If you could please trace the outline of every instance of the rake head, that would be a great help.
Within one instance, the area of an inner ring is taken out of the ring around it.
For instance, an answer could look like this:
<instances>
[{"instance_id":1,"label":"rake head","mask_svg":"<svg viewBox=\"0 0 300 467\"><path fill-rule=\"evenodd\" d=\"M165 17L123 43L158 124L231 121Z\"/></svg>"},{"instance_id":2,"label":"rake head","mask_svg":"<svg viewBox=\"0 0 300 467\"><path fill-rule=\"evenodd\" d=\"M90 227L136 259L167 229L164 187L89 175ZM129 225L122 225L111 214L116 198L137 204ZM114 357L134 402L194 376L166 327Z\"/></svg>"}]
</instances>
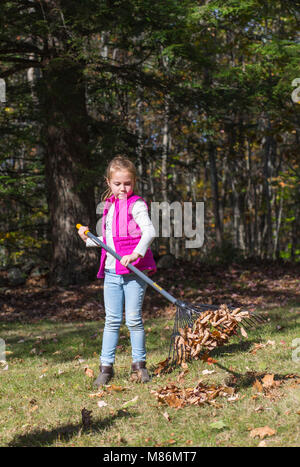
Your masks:
<instances>
[{"instance_id":1,"label":"rake head","mask_svg":"<svg viewBox=\"0 0 300 467\"><path fill-rule=\"evenodd\" d=\"M215 347L226 344L231 336L237 334L238 326L245 333L244 329L250 329L267 322L267 318L258 313L247 311L242 311L238 308L224 305L193 304L179 300L175 303L176 307L176 312L173 330L170 343L169 356L164 367L163 371L168 371L184 362L194 359L198 359L202 357Z\"/></svg>"}]
</instances>

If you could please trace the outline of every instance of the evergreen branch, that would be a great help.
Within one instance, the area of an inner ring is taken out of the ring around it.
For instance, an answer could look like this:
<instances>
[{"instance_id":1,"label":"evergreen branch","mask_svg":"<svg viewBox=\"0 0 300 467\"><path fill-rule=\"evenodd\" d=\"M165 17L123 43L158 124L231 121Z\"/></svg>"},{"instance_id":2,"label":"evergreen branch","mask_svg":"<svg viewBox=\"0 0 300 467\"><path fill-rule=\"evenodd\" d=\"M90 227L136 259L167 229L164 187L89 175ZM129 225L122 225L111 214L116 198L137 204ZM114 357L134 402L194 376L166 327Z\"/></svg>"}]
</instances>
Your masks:
<instances>
[{"instance_id":1,"label":"evergreen branch","mask_svg":"<svg viewBox=\"0 0 300 467\"><path fill-rule=\"evenodd\" d=\"M5 71L1 72L0 71L0 76L1 78L5 78L10 76L20 71L26 70L31 67L23 65L17 65L14 67L12 67ZM39 63L39 67L41 66ZM35 66L30 66L33 67Z\"/></svg>"},{"instance_id":2,"label":"evergreen branch","mask_svg":"<svg viewBox=\"0 0 300 467\"><path fill-rule=\"evenodd\" d=\"M0 54L4 53L20 53L24 52L31 53L40 54L44 51L43 50L36 46L27 42L18 42L6 40L2 42L0 50ZM9 47L13 47L10 50Z\"/></svg>"}]
</instances>

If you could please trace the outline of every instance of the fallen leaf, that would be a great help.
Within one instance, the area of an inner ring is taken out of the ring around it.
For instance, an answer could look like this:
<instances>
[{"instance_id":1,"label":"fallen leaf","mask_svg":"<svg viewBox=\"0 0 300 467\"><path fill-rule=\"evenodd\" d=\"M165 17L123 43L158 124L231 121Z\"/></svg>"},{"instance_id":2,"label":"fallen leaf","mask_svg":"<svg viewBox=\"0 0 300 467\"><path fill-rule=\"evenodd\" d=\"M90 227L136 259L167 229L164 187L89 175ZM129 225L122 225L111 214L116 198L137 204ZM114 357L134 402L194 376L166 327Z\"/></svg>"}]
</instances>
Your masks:
<instances>
[{"instance_id":1,"label":"fallen leaf","mask_svg":"<svg viewBox=\"0 0 300 467\"><path fill-rule=\"evenodd\" d=\"M167 368L169 362L169 358L167 358L167 359L158 363L156 369L154 370L154 374L159 375L160 375L161 372Z\"/></svg>"},{"instance_id":2,"label":"fallen leaf","mask_svg":"<svg viewBox=\"0 0 300 467\"><path fill-rule=\"evenodd\" d=\"M121 407L128 407L134 405L137 400L139 396L137 396L131 400L124 403Z\"/></svg>"},{"instance_id":3,"label":"fallen leaf","mask_svg":"<svg viewBox=\"0 0 300 467\"><path fill-rule=\"evenodd\" d=\"M165 442L168 444L172 444L176 443L176 440L172 439L170 439Z\"/></svg>"},{"instance_id":4,"label":"fallen leaf","mask_svg":"<svg viewBox=\"0 0 300 467\"><path fill-rule=\"evenodd\" d=\"M88 377L93 378L94 376L94 371L91 369L87 367L85 367L84 370L85 373Z\"/></svg>"},{"instance_id":5,"label":"fallen leaf","mask_svg":"<svg viewBox=\"0 0 300 467\"><path fill-rule=\"evenodd\" d=\"M262 383L263 387L268 388L272 387L274 384L274 374L266 374L262 379Z\"/></svg>"},{"instance_id":6,"label":"fallen leaf","mask_svg":"<svg viewBox=\"0 0 300 467\"><path fill-rule=\"evenodd\" d=\"M276 434L276 430L274 430L271 428L267 426L263 426L265 427L261 427L253 429L250 432L250 436L251 438L260 437L260 439L263 439L268 436L272 436Z\"/></svg>"},{"instance_id":7,"label":"fallen leaf","mask_svg":"<svg viewBox=\"0 0 300 467\"><path fill-rule=\"evenodd\" d=\"M240 329L241 333L243 337L248 338L248 335L244 328L241 326Z\"/></svg>"},{"instance_id":8,"label":"fallen leaf","mask_svg":"<svg viewBox=\"0 0 300 467\"><path fill-rule=\"evenodd\" d=\"M166 412L163 413L164 419L165 417L167 421L170 422L170 417L168 413Z\"/></svg>"},{"instance_id":9,"label":"fallen leaf","mask_svg":"<svg viewBox=\"0 0 300 467\"><path fill-rule=\"evenodd\" d=\"M211 428L220 430L226 427L227 426L225 422L223 420L219 420L215 422L213 422L209 425Z\"/></svg>"},{"instance_id":10,"label":"fallen leaf","mask_svg":"<svg viewBox=\"0 0 300 467\"><path fill-rule=\"evenodd\" d=\"M264 407L263 406L259 406L253 410L256 412L260 412L264 411Z\"/></svg>"},{"instance_id":11,"label":"fallen leaf","mask_svg":"<svg viewBox=\"0 0 300 467\"><path fill-rule=\"evenodd\" d=\"M101 392L93 393L92 393L87 396L92 397L101 397L106 393L103 391L99 391Z\"/></svg>"},{"instance_id":12,"label":"fallen leaf","mask_svg":"<svg viewBox=\"0 0 300 467\"><path fill-rule=\"evenodd\" d=\"M232 396L227 399L230 403L231 402L235 401L239 399L239 395L238 394L233 396Z\"/></svg>"},{"instance_id":13,"label":"fallen leaf","mask_svg":"<svg viewBox=\"0 0 300 467\"><path fill-rule=\"evenodd\" d=\"M263 440L259 442L258 447L266 447L267 446L266 441Z\"/></svg>"},{"instance_id":14,"label":"fallen leaf","mask_svg":"<svg viewBox=\"0 0 300 467\"><path fill-rule=\"evenodd\" d=\"M179 383L183 381L185 376L188 372L188 370L184 370L178 375L177 379L177 383L178 381Z\"/></svg>"},{"instance_id":15,"label":"fallen leaf","mask_svg":"<svg viewBox=\"0 0 300 467\"><path fill-rule=\"evenodd\" d=\"M38 409L38 405L35 405L29 409L29 412L33 412L37 410Z\"/></svg>"},{"instance_id":16,"label":"fallen leaf","mask_svg":"<svg viewBox=\"0 0 300 467\"><path fill-rule=\"evenodd\" d=\"M263 387L261 383L258 379L256 379L252 387L252 388L258 392L263 392Z\"/></svg>"},{"instance_id":17,"label":"fallen leaf","mask_svg":"<svg viewBox=\"0 0 300 467\"><path fill-rule=\"evenodd\" d=\"M266 345L270 345L274 346L275 345L275 341L269 340L266 342Z\"/></svg>"},{"instance_id":18,"label":"fallen leaf","mask_svg":"<svg viewBox=\"0 0 300 467\"><path fill-rule=\"evenodd\" d=\"M101 400L102 401L98 401L97 404L99 408L100 408L104 407L108 405L106 402Z\"/></svg>"},{"instance_id":19,"label":"fallen leaf","mask_svg":"<svg viewBox=\"0 0 300 467\"><path fill-rule=\"evenodd\" d=\"M121 386L117 386L113 384L111 385L106 386L107 390L110 391L122 392L123 391L127 389Z\"/></svg>"}]
</instances>

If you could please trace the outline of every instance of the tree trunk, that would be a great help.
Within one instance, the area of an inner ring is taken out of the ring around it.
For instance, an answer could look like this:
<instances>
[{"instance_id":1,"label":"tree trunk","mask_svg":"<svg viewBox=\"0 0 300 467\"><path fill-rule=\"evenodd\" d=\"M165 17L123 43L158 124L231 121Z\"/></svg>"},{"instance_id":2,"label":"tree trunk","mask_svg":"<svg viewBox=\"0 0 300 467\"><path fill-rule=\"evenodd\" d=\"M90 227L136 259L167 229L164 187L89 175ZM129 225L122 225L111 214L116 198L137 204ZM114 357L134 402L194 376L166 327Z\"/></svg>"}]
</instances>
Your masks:
<instances>
[{"instance_id":1,"label":"tree trunk","mask_svg":"<svg viewBox=\"0 0 300 467\"><path fill-rule=\"evenodd\" d=\"M166 98L164 112L164 119L162 133L162 153L161 174L161 189L163 201L168 201L168 163L169 141L169 97L167 96Z\"/></svg>"},{"instance_id":2,"label":"tree trunk","mask_svg":"<svg viewBox=\"0 0 300 467\"><path fill-rule=\"evenodd\" d=\"M87 250L77 233L76 224L80 223L94 228L96 221L94 191L84 172L89 169L87 122L84 82L80 66L66 60L55 59L44 69L43 76L44 92L41 92L41 99L44 98L45 119L43 128L45 148L45 166L52 246L52 252L50 272L50 282L54 284L67 285L81 282L95 277L97 266L97 251Z\"/></svg>"},{"instance_id":3,"label":"tree trunk","mask_svg":"<svg viewBox=\"0 0 300 467\"><path fill-rule=\"evenodd\" d=\"M137 148L137 162L138 168L137 166L138 178L138 192L143 198L145 195L145 184L146 180L145 171L145 163L143 159L144 139L144 128L143 109L143 105L142 92L139 86L138 91L137 103L136 105L137 113L135 117L136 125L137 143L138 141Z\"/></svg>"},{"instance_id":4,"label":"tree trunk","mask_svg":"<svg viewBox=\"0 0 300 467\"><path fill-rule=\"evenodd\" d=\"M209 154L210 174L212 191L213 201L213 206L215 221L216 240L218 245L221 246L222 244L222 227L220 218L219 205L219 195L218 182L216 162L215 153L215 148L213 143L209 143L209 147L208 150Z\"/></svg>"},{"instance_id":5,"label":"tree trunk","mask_svg":"<svg viewBox=\"0 0 300 467\"><path fill-rule=\"evenodd\" d=\"M269 133L271 129L270 122L268 116L264 116L263 121L264 128L266 132L262 142L263 148L263 193L265 208L265 227L264 232L266 237L265 256L267 258L271 258L273 251L273 233L272 218L271 195L271 189L270 180L272 175L271 172L271 150L272 138Z\"/></svg>"}]
</instances>

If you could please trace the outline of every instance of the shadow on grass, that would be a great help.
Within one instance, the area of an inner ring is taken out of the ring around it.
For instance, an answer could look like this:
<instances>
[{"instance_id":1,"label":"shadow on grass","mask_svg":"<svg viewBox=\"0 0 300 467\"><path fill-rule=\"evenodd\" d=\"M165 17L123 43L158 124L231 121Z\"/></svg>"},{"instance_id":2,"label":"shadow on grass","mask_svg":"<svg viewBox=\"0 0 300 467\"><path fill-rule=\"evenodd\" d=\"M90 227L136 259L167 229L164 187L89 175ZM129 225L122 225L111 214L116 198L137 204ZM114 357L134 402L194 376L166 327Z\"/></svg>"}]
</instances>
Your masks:
<instances>
[{"instance_id":1,"label":"shadow on grass","mask_svg":"<svg viewBox=\"0 0 300 467\"><path fill-rule=\"evenodd\" d=\"M246 388L252 386L257 379L261 384L263 377L270 374L270 372L264 372L248 371L244 374L240 373L228 368L217 362L214 364L220 368L220 369L224 370L230 374L225 380L225 384L230 387L234 387L237 389ZM274 378L274 381L283 381L289 379L293 377L292 375L288 373L284 375L282 374L273 374Z\"/></svg>"},{"instance_id":2,"label":"shadow on grass","mask_svg":"<svg viewBox=\"0 0 300 467\"><path fill-rule=\"evenodd\" d=\"M12 359L33 359L37 354L56 363L64 363L69 361L73 361L75 356L79 354L86 359L92 358L101 351L104 324L104 320L103 322L88 323L87 327L79 327L78 323L74 323L74 327L70 328L69 322L65 329L61 323L61 328L59 329L51 323L46 323L46 329L34 328L28 338L28 332L19 332L18 328L15 335L9 336L5 339L6 343L13 352ZM147 333L147 328L148 324L145 324L146 332L146 344L149 353L153 348L154 350L168 353L169 343L169 336L165 341L161 337L161 329L156 329L150 337ZM124 323L121 329L118 344L117 353L127 351L130 356L131 350L130 337L127 335L128 331ZM53 334L49 337L44 337L45 334ZM39 335L42 337L39 339L34 335ZM4 332L1 336L5 336Z\"/></svg>"},{"instance_id":3,"label":"shadow on grass","mask_svg":"<svg viewBox=\"0 0 300 467\"><path fill-rule=\"evenodd\" d=\"M119 409L115 415L108 416L102 420L91 422L88 427L84 427L82 423L74 424L67 424L51 430L42 429L33 431L33 432L23 435L16 436L8 445L8 447L35 447L50 446L57 442L62 443L67 443L75 437L80 437L82 434L87 433L95 432L95 434L101 434L101 431L111 427L117 419L124 418L131 418L137 415L133 412L129 412Z\"/></svg>"}]
</instances>

